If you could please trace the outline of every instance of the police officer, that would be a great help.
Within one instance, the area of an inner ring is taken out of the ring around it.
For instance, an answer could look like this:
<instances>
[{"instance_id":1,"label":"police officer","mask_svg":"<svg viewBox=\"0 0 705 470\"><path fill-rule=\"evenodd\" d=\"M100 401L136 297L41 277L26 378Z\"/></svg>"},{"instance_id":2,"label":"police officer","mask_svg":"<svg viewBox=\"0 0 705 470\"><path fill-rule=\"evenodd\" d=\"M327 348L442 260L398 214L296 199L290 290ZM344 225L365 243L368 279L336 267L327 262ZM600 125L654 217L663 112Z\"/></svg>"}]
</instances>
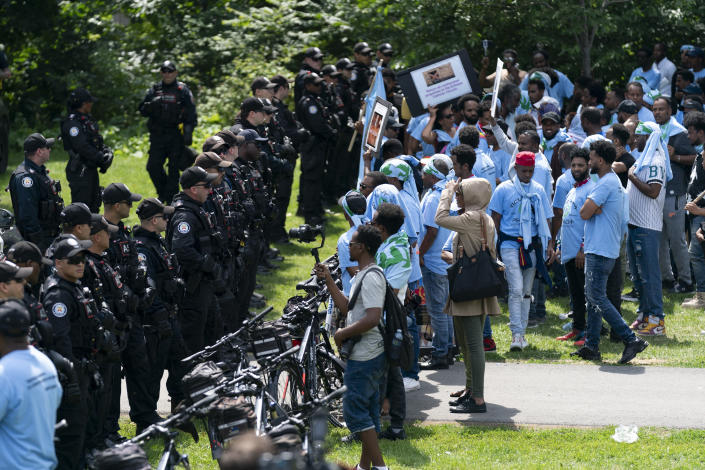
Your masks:
<instances>
[{"instance_id":1,"label":"police officer","mask_svg":"<svg viewBox=\"0 0 705 470\"><path fill-rule=\"evenodd\" d=\"M384 68L388 68L394 54L393 46L389 43L382 43L378 48L376 52L376 61L375 66L379 65Z\"/></svg>"},{"instance_id":2,"label":"police officer","mask_svg":"<svg viewBox=\"0 0 705 470\"><path fill-rule=\"evenodd\" d=\"M57 414L57 420L66 419L68 426L57 431L56 453L59 463L58 468L77 469L84 468L84 451L91 446L90 437L97 435L99 429L95 417L86 412L94 405L103 386L103 379L99 372L97 361L99 352L105 348L105 334L98 319L98 313L92 298L82 288L80 281L84 274L85 254L92 242L68 238L57 244L54 254L55 272L48 277L42 288L42 301L53 328L55 349L73 363L79 381L80 397L75 403L61 404Z\"/></svg>"},{"instance_id":3,"label":"police officer","mask_svg":"<svg viewBox=\"0 0 705 470\"><path fill-rule=\"evenodd\" d=\"M174 199L175 212L170 220L167 232L167 240L182 269L184 281L184 297L179 314L182 331L188 355L203 349L206 344L206 325L211 304L216 301L214 293L214 280L220 278L220 266L216 259L210 235L213 229L203 206L209 195L211 183L216 179L218 175L208 173L200 167L190 167L183 172L180 179L182 190Z\"/></svg>"},{"instance_id":4,"label":"police officer","mask_svg":"<svg viewBox=\"0 0 705 470\"><path fill-rule=\"evenodd\" d=\"M93 96L85 88L78 88L70 93L67 104L69 114L61 123L61 132L64 148L70 156L66 168L66 174L71 191L72 202L85 202L93 212L97 212L100 206L100 191L98 170L104 174L111 165L113 160L113 151L105 145L96 122L90 114L94 100Z\"/></svg>"},{"instance_id":5,"label":"police officer","mask_svg":"<svg viewBox=\"0 0 705 470\"><path fill-rule=\"evenodd\" d=\"M170 397L173 411L184 398L181 380L186 371L180 361L185 355L185 347L177 314L183 295L183 282L179 276L179 267L175 256L169 252L161 235L166 230L168 218L174 213L174 207L163 205L157 198L147 198L142 201L136 211L141 223L133 229L133 235L140 258L146 263L148 282L156 291L152 304L145 309L143 318L147 352L150 368L149 379L147 385L151 398L157 403L159 397L161 380L164 370L169 371L166 386Z\"/></svg>"},{"instance_id":6,"label":"police officer","mask_svg":"<svg viewBox=\"0 0 705 470\"><path fill-rule=\"evenodd\" d=\"M127 314L130 324L126 347L122 352L121 357L130 407L130 416L139 428L143 428L159 420L155 410L156 405L151 398L147 386L149 378L149 365L146 353L146 344L142 323L141 313L151 302L153 290L147 286L146 271L146 263L140 261L134 240L131 239L130 231L122 221L129 217L133 203L142 200L141 194L132 193L124 183L112 183L103 190L104 216L109 223L118 227L117 231L111 233L107 256L110 266L117 271L124 286L127 303ZM111 405L108 415L108 432L113 436L117 435L120 406L120 388L114 383Z\"/></svg>"},{"instance_id":7,"label":"police officer","mask_svg":"<svg viewBox=\"0 0 705 470\"><path fill-rule=\"evenodd\" d=\"M64 206L63 200L60 195L60 182L51 179L45 166L49 159L51 150L55 139L47 139L39 133L29 135L24 143L25 160L15 169L10 178L8 187L10 191L17 227L24 239L35 243L42 251L46 249L59 232L59 216Z\"/></svg>"},{"instance_id":8,"label":"police officer","mask_svg":"<svg viewBox=\"0 0 705 470\"><path fill-rule=\"evenodd\" d=\"M296 104L303 96L304 90L305 88L303 78L310 73L318 73L322 67L324 55L318 47L309 47L304 53L304 57L301 68L295 78L294 85L294 100Z\"/></svg>"},{"instance_id":9,"label":"police officer","mask_svg":"<svg viewBox=\"0 0 705 470\"><path fill-rule=\"evenodd\" d=\"M175 64L168 60L162 63L160 70L162 81L153 85L148 91L139 108L142 115L149 118L148 123L148 128L150 132L150 147L147 169L160 199L164 201L170 201L178 189L180 159L183 151L183 146L191 146L193 131L197 123L197 113L191 92L184 83L176 80L177 72ZM164 162L168 160L168 175L164 170ZM183 134L179 129L179 125L183 125Z\"/></svg>"},{"instance_id":10,"label":"police officer","mask_svg":"<svg viewBox=\"0 0 705 470\"><path fill-rule=\"evenodd\" d=\"M297 104L297 116L305 128L311 133L311 137L301 146L301 177L300 182L301 202L306 223L316 225L323 222L323 210L321 198L324 176L324 168L327 148L335 143L336 133L329 123L326 109L320 98L323 87L323 79L314 73L305 76L305 94Z\"/></svg>"},{"instance_id":11,"label":"police officer","mask_svg":"<svg viewBox=\"0 0 705 470\"><path fill-rule=\"evenodd\" d=\"M350 80L352 88L357 97L357 109L359 110L360 101L364 93L368 91L370 85L372 73L371 74L372 57L373 51L366 42L360 42L355 45L353 50L354 56L353 68Z\"/></svg>"},{"instance_id":12,"label":"police officer","mask_svg":"<svg viewBox=\"0 0 705 470\"><path fill-rule=\"evenodd\" d=\"M45 253L48 258L52 258L54 249L59 242L67 238L72 237L79 240L90 240L90 225L92 221L100 218L100 214L93 214L85 203L79 202L77 203L71 203L62 210L60 215L61 233L52 241L51 245L47 248Z\"/></svg>"}]
</instances>

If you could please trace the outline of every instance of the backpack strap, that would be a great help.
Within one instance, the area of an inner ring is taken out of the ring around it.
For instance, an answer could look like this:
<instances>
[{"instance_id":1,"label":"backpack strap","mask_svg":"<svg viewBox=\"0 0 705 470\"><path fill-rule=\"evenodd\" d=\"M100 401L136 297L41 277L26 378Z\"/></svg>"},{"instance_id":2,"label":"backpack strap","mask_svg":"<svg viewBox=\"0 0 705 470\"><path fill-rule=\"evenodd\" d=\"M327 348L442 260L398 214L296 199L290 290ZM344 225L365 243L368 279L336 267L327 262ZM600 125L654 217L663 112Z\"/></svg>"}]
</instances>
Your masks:
<instances>
[{"instance_id":1,"label":"backpack strap","mask_svg":"<svg viewBox=\"0 0 705 470\"><path fill-rule=\"evenodd\" d=\"M355 289L351 294L348 304L348 311L350 311L354 306L361 290L364 278L369 272L374 271L379 272L384 278L384 271L378 266L376 265L371 267L365 271L360 279L356 284ZM386 277L385 280L386 283Z\"/></svg>"}]
</instances>

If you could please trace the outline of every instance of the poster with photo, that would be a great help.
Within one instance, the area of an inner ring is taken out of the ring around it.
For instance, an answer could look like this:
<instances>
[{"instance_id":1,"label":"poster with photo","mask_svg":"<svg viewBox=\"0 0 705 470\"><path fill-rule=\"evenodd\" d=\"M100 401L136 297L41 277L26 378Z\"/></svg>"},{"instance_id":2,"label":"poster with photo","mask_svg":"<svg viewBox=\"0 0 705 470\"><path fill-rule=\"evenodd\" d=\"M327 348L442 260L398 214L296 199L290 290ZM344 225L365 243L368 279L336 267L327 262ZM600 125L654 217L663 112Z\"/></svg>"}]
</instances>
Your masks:
<instances>
[{"instance_id":1,"label":"poster with photo","mask_svg":"<svg viewBox=\"0 0 705 470\"><path fill-rule=\"evenodd\" d=\"M365 148L368 150L372 150L373 153L378 153L380 148L382 139L388 118L390 114L392 105L388 101L384 100L376 96L370 120L366 127L367 128L365 136Z\"/></svg>"},{"instance_id":2,"label":"poster with photo","mask_svg":"<svg viewBox=\"0 0 705 470\"><path fill-rule=\"evenodd\" d=\"M482 91L471 63L467 51L464 49L397 73L397 80L403 91L411 113L414 116L424 114L429 106L434 106L444 102L452 100L469 93L473 93L481 97Z\"/></svg>"}]
</instances>

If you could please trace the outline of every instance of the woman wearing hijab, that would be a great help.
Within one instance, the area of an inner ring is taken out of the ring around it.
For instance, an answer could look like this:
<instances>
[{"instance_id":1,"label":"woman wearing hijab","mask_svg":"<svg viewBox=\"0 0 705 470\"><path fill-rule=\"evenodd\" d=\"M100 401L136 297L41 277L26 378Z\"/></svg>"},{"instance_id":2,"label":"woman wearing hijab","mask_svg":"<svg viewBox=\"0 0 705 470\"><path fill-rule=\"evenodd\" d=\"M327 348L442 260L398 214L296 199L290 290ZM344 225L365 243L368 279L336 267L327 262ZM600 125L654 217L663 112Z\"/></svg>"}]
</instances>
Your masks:
<instances>
[{"instance_id":1,"label":"woman wearing hijab","mask_svg":"<svg viewBox=\"0 0 705 470\"><path fill-rule=\"evenodd\" d=\"M483 237L493 259L496 258L494 221L486 213L492 194L491 186L486 180L479 178L470 178L459 182L451 181L447 183L441 197L434 221L440 226L455 232L453 243L453 262L457 261L464 253L469 256L473 256L482 249ZM462 413L479 413L486 412L486 405L484 399L484 381L485 355L483 343L483 328L487 315L500 315L500 309L496 296L463 302L456 302L449 298L444 311L453 317L457 343L463 354L466 371L466 384L465 393L451 403L451 412ZM450 206L454 195L460 209L460 215L450 216Z\"/></svg>"}]
</instances>

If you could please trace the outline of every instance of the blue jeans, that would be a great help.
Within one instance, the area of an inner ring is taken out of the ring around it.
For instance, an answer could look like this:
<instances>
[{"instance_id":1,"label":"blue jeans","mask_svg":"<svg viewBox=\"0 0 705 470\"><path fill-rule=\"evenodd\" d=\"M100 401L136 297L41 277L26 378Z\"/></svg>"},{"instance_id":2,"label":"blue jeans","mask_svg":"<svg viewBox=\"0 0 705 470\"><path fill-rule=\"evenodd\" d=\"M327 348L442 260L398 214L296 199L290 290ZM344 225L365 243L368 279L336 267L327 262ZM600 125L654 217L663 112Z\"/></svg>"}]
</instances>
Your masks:
<instances>
[{"instance_id":1,"label":"blue jeans","mask_svg":"<svg viewBox=\"0 0 705 470\"><path fill-rule=\"evenodd\" d=\"M628 232L628 248L630 267L635 288L639 293L639 312L645 319L649 314L663 319L664 315L663 310L662 288L660 267L658 258L661 233L656 231L630 225Z\"/></svg>"},{"instance_id":2,"label":"blue jeans","mask_svg":"<svg viewBox=\"0 0 705 470\"><path fill-rule=\"evenodd\" d=\"M530 252L532 267L524 269L521 268L519 262L519 248L508 248L506 244L501 247L501 257L506 267L505 275L508 283L508 301L510 324L510 329L513 335L524 335L527 327L531 299L531 295L536 269L536 259L534 250Z\"/></svg>"},{"instance_id":3,"label":"blue jeans","mask_svg":"<svg viewBox=\"0 0 705 470\"><path fill-rule=\"evenodd\" d=\"M533 284L532 292L533 300L530 305L529 314L529 318L538 319L546 318L546 284L542 280L537 277L535 277Z\"/></svg>"},{"instance_id":4,"label":"blue jeans","mask_svg":"<svg viewBox=\"0 0 705 470\"><path fill-rule=\"evenodd\" d=\"M483 333L483 339L488 338L492 338L493 333L492 331L489 314L488 316L487 314L484 324Z\"/></svg>"},{"instance_id":5,"label":"blue jeans","mask_svg":"<svg viewBox=\"0 0 705 470\"><path fill-rule=\"evenodd\" d=\"M700 227L700 223L705 221L705 216L696 216L691 219L690 228L690 242L688 250L693 270L693 276L697 292L705 292L705 255L702 244L696 237L696 232Z\"/></svg>"},{"instance_id":6,"label":"blue jeans","mask_svg":"<svg viewBox=\"0 0 705 470\"><path fill-rule=\"evenodd\" d=\"M386 355L382 353L375 358L365 361L347 360L344 378L344 383L347 388L343 398L343 416L348 429L353 433L374 429L380 433L380 386L384 379L387 368Z\"/></svg>"},{"instance_id":7,"label":"blue jeans","mask_svg":"<svg viewBox=\"0 0 705 470\"><path fill-rule=\"evenodd\" d=\"M432 342L433 349L432 356L435 358L441 358L446 356L453 341L453 328L452 317L444 313L443 310L449 295L449 289L447 276L431 272L427 267L421 266L424 287L426 295L426 304L434 334Z\"/></svg>"},{"instance_id":8,"label":"blue jeans","mask_svg":"<svg viewBox=\"0 0 705 470\"><path fill-rule=\"evenodd\" d=\"M599 349L600 335L603 318L608 322L614 332L626 342L633 342L636 338L635 334L631 331L607 296L607 280L615 264L615 259L608 258L590 253L585 256L585 290L587 301L587 332L586 345L593 349Z\"/></svg>"}]
</instances>

